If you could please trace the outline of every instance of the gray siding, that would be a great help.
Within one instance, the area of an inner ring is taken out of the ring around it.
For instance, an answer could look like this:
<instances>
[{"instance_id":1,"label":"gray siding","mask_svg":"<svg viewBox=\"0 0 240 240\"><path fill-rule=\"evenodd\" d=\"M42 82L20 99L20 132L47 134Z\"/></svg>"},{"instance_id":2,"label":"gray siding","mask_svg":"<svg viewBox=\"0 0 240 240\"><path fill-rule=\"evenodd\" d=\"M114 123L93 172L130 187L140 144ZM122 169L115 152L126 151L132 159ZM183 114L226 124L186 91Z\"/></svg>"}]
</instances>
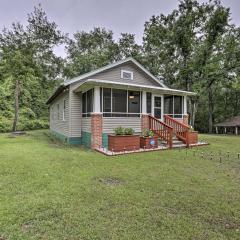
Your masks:
<instances>
[{"instance_id":1,"label":"gray siding","mask_svg":"<svg viewBox=\"0 0 240 240\"><path fill-rule=\"evenodd\" d=\"M120 127L133 128L135 132L141 132L141 118L135 117L118 117L116 118L103 118L103 133L113 133L115 128Z\"/></svg>"},{"instance_id":2,"label":"gray siding","mask_svg":"<svg viewBox=\"0 0 240 240\"><path fill-rule=\"evenodd\" d=\"M82 119L82 131L91 133L91 117L85 117L83 118Z\"/></svg>"},{"instance_id":3,"label":"gray siding","mask_svg":"<svg viewBox=\"0 0 240 240\"><path fill-rule=\"evenodd\" d=\"M117 82L130 83L135 84L139 84L153 86L160 86L159 84L152 79L145 73L134 64L130 62L131 63L125 63L121 65L107 70L97 74L90 77L88 78L93 79L97 79L110 81ZM133 80L122 79L121 76L121 70L133 71Z\"/></svg>"},{"instance_id":4,"label":"gray siding","mask_svg":"<svg viewBox=\"0 0 240 240\"><path fill-rule=\"evenodd\" d=\"M70 86L70 124L70 129L69 133L70 137L81 137L81 124L82 115L81 117L82 111L81 94L79 93L74 93L72 90L72 86Z\"/></svg>"},{"instance_id":5,"label":"gray siding","mask_svg":"<svg viewBox=\"0 0 240 240\"><path fill-rule=\"evenodd\" d=\"M69 92L67 91L68 92L64 92L57 97L50 105L50 130L52 130L63 135L68 136L69 136L69 115L70 117L69 110ZM63 103L65 98L66 102L66 106L65 117L65 122L63 119L63 108L64 104ZM59 120L58 117L58 103L59 105Z\"/></svg>"}]
</instances>

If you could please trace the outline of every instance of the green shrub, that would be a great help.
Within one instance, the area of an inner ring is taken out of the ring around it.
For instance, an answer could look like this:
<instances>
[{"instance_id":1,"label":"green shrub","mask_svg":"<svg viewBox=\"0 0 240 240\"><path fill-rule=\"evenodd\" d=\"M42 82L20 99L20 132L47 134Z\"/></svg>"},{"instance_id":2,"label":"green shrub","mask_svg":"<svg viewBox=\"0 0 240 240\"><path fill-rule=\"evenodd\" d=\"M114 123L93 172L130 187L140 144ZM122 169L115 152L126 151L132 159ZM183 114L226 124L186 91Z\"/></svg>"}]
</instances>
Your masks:
<instances>
[{"instance_id":1,"label":"green shrub","mask_svg":"<svg viewBox=\"0 0 240 240\"><path fill-rule=\"evenodd\" d=\"M114 129L115 135L124 135L124 128L122 127L118 127Z\"/></svg>"},{"instance_id":2,"label":"green shrub","mask_svg":"<svg viewBox=\"0 0 240 240\"><path fill-rule=\"evenodd\" d=\"M128 128L118 127L114 129L115 135L133 135L134 134L134 130L132 128Z\"/></svg>"},{"instance_id":3,"label":"green shrub","mask_svg":"<svg viewBox=\"0 0 240 240\"><path fill-rule=\"evenodd\" d=\"M124 134L127 135L133 135L134 134L134 130L131 128L125 128L124 130Z\"/></svg>"},{"instance_id":4,"label":"green shrub","mask_svg":"<svg viewBox=\"0 0 240 240\"><path fill-rule=\"evenodd\" d=\"M48 120L44 119L35 119L33 120L24 118L20 118L17 126L17 130L21 131L34 130L41 129L45 129L49 128L49 124ZM13 119L9 119L4 117L0 117L0 133L2 133L11 132L12 130Z\"/></svg>"},{"instance_id":5,"label":"green shrub","mask_svg":"<svg viewBox=\"0 0 240 240\"><path fill-rule=\"evenodd\" d=\"M3 133L10 132L12 128L12 121L4 117L1 117L0 120L0 133Z\"/></svg>"},{"instance_id":6,"label":"green shrub","mask_svg":"<svg viewBox=\"0 0 240 240\"><path fill-rule=\"evenodd\" d=\"M45 129L49 128L49 124L48 121L40 119L35 119L33 120L24 120L26 121L21 120L18 126L18 129L23 131L30 130Z\"/></svg>"},{"instance_id":7,"label":"green shrub","mask_svg":"<svg viewBox=\"0 0 240 240\"><path fill-rule=\"evenodd\" d=\"M146 137L154 137L154 132L152 130L148 129L144 129L142 133L143 136Z\"/></svg>"}]
</instances>

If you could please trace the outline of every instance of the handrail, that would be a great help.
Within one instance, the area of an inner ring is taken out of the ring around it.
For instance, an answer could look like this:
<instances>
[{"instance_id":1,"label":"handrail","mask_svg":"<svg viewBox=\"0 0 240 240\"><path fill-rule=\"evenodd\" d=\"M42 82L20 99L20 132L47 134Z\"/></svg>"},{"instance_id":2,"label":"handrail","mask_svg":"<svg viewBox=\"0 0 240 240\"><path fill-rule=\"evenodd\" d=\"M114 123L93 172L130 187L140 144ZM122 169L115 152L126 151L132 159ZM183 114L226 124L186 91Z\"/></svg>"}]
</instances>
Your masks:
<instances>
[{"instance_id":1,"label":"handrail","mask_svg":"<svg viewBox=\"0 0 240 240\"><path fill-rule=\"evenodd\" d=\"M189 146L189 142L188 135L190 128L191 127L187 125L178 121L167 115L164 115L164 121L165 123L173 128L173 132L176 134L177 138L178 138L184 142L188 146Z\"/></svg>"},{"instance_id":2,"label":"handrail","mask_svg":"<svg viewBox=\"0 0 240 240\"><path fill-rule=\"evenodd\" d=\"M150 115L149 116L149 129L150 129L162 139L168 143L169 148L172 148L173 129L171 126L169 126L165 123L154 117Z\"/></svg>"}]
</instances>

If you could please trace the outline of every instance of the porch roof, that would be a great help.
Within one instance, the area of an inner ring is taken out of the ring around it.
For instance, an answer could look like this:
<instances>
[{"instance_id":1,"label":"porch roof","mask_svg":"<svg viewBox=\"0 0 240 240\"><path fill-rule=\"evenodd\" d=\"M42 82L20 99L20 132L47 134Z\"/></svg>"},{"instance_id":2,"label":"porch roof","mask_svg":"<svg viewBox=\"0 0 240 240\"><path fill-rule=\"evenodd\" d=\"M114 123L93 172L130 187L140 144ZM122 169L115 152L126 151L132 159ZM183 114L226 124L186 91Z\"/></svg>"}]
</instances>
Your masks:
<instances>
[{"instance_id":1,"label":"porch roof","mask_svg":"<svg viewBox=\"0 0 240 240\"><path fill-rule=\"evenodd\" d=\"M78 85L76 89L74 89L75 92L86 91L91 88L95 86L111 87L122 88L132 90L144 90L159 93L159 92L167 94L185 95L192 96L197 94L193 92L179 90L175 89L160 87L153 86L143 85L128 83L123 83L110 81L106 80L96 79L89 79L82 83L83 84Z\"/></svg>"}]
</instances>

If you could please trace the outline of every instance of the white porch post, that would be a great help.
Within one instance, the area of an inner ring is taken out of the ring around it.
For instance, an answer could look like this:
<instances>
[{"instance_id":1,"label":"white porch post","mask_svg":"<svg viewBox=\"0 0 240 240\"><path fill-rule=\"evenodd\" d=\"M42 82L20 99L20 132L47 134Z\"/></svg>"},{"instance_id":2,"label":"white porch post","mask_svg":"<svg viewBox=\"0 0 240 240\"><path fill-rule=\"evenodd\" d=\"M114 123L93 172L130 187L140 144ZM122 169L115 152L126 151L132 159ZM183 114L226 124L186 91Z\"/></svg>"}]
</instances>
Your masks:
<instances>
[{"instance_id":1,"label":"white porch post","mask_svg":"<svg viewBox=\"0 0 240 240\"><path fill-rule=\"evenodd\" d=\"M184 115L187 115L187 96L185 94L184 99Z\"/></svg>"},{"instance_id":2,"label":"white porch post","mask_svg":"<svg viewBox=\"0 0 240 240\"><path fill-rule=\"evenodd\" d=\"M235 134L238 135L238 127L236 125L235 130Z\"/></svg>"},{"instance_id":3,"label":"white porch post","mask_svg":"<svg viewBox=\"0 0 240 240\"><path fill-rule=\"evenodd\" d=\"M100 88L99 86L95 86L94 89L94 95L93 108L93 112L96 113L100 113Z\"/></svg>"},{"instance_id":4,"label":"white porch post","mask_svg":"<svg viewBox=\"0 0 240 240\"><path fill-rule=\"evenodd\" d=\"M142 91L142 114L147 114L147 95L146 91Z\"/></svg>"},{"instance_id":5,"label":"white porch post","mask_svg":"<svg viewBox=\"0 0 240 240\"><path fill-rule=\"evenodd\" d=\"M218 134L218 127L216 125L215 129L216 127L216 134Z\"/></svg>"}]
</instances>

